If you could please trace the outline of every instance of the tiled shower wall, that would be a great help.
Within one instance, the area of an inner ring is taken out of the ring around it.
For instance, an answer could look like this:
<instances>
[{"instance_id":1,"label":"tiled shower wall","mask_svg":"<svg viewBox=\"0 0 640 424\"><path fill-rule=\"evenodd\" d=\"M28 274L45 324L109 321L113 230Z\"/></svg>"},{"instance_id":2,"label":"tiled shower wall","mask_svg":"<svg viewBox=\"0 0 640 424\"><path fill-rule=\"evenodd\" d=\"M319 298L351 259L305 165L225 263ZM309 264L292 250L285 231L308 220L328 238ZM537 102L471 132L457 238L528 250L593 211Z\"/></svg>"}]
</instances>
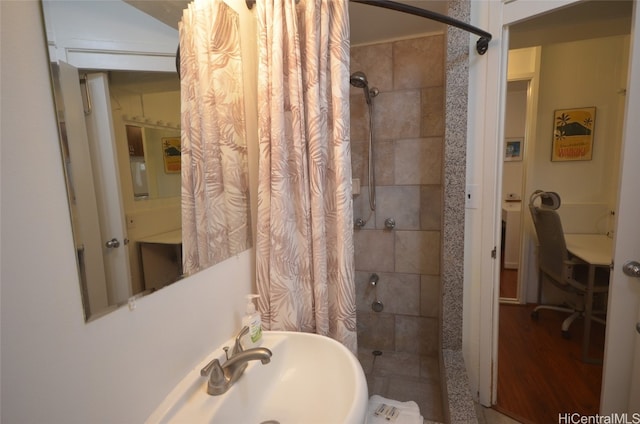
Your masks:
<instances>
[{"instance_id":1,"label":"tiled shower wall","mask_svg":"<svg viewBox=\"0 0 640 424\"><path fill-rule=\"evenodd\" d=\"M360 178L361 194L354 196L354 217L368 221L363 228L355 231L355 251L358 333L359 348L413 353L437 357L439 350L439 328L442 201L442 169L444 126L444 35L432 35L423 37L351 48L351 72L362 71L367 75L370 88L377 88L380 94L373 99L374 109L373 120L377 202L376 211L370 215L368 197L367 157L369 117L362 89L351 88L351 131L353 178ZM377 299L384 304L383 312L373 312L371 305ZM396 225L393 230L386 229L384 223L386 218L394 218ZM369 282L373 272L380 277L375 289Z\"/></svg>"}]
</instances>

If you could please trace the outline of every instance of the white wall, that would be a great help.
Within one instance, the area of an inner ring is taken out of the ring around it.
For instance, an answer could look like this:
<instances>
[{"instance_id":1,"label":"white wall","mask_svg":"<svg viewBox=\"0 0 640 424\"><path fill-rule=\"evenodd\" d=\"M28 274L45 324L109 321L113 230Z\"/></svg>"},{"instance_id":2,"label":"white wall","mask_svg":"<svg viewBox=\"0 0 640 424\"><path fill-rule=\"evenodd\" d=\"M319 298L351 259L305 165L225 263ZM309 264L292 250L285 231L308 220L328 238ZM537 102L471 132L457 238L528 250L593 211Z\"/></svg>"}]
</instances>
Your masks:
<instances>
[{"instance_id":1,"label":"white wall","mask_svg":"<svg viewBox=\"0 0 640 424\"><path fill-rule=\"evenodd\" d=\"M617 159L621 143L621 119L623 112L620 90L626 86L626 68L629 44L629 36L617 36L581 41L547 45L542 48L538 116L531 187L557 191L562 197L563 203L602 203L615 205L618 180L618 164ZM596 106L593 151L593 159L589 161L550 162L554 110L585 107Z\"/></svg>"},{"instance_id":2,"label":"white wall","mask_svg":"<svg viewBox=\"0 0 640 424\"><path fill-rule=\"evenodd\" d=\"M525 135L525 130L527 99L527 88L526 83L509 83L506 100L505 121L505 138L522 138L526 144ZM523 170L523 160L518 161L505 161L503 165L503 171L502 200L506 200L509 194L513 194L522 198ZM524 144L520 147L524 150Z\"/></svg>"},{"instance_id":3,"label":"white wall","mask_svg":"<svg viewBox=\"0 0 640 424\"><path fill-rule=\"evenodd\" d=\"M79 68L96 69L117 69L132 70L132 64L141 66L144 71L144 62L133 62L129 55L122 52L135 53L152 53L157 61L164 64L167 72L175 70L174 54L177 48L177 31L139 11L122 1L86 1L64 0L44 0L43 10L48 22L55 22L54 26L46 28L48 41L56 40L51 45L50 51L53 57L71 64ZM100 62L102 58L92 54L92 50L99 50L103 52L114 52L105 64ZM149 32L154 34L153 38L148 37ZM88 38L85 34L91 34Z\"/></svg>"},{"instance_id":4,"label":"white wall","mask_svg":"<svg viewBox=\"0 0 640 424\"><path fill-rule=\"evenodd\" d=\"M136 310L121 309L88 324L84 323L65 188L50 86L46 50L38 3L33 1L13 2L2 1L0 5L2 58L1 65L1 223L0 319L1 325L1 420L5 423L126 423L143 422L176 382L210 350L230 337L239 327L244 305L243 295L251 290L253 259L251 250L138 301ZM241 12L241 25L247 25L247 16Z\"/></svg>"},{"instance_id":5,"label":"white wall","mask_svg":"<svg viewBox=\"0 0 640 424\"><path fill-rule=\"evenodd\" d=\"M626 86L626 76L629 36L614 36L574 42L543 45L541 53L539 100L537 114L536 136L531 145L531 155L527 159L528 172L526 198L536 189L556 191L561 195L562 205L559 211L565 231L571 233L611 233L614 223L609 211L615 209L619 171L619 157L621 145L621 126L624 113L624 97L619 92L621 88ZM593 156L591 161L554 162L550 161L554 110L596 106L596 115L594 131ZM534 232L529 214L525 214L527 232L524 237L526 261L531 265L526 267L522 282L526 289L526 301L537 302L538 275L536 266L536 250Z\"/></svg>"}]
</instances>

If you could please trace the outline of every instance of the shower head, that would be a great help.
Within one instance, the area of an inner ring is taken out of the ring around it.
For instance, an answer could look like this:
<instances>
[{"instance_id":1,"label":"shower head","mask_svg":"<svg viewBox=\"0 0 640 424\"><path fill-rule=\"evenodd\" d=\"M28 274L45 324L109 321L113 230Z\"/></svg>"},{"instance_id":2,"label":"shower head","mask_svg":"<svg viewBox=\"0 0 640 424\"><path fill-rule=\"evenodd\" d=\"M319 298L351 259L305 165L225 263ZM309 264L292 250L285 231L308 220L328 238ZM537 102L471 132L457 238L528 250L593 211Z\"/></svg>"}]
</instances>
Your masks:
<instances>
[{"instance_id":1,"label":"shower head","mask_svg":"<svg viewBox=\"0 0 640 424\"><path fill-rule=\"evenodd\" d=\"M363 72L359 71L358 71L351 74L350 79L350 84L358 88L367 88L368 86L368 82L366 76Z\"/></svg>"},{"instance_id":2,"label":"shower head","mask_svg":"<svg viewBox=\"0 0 640 424\"><path fill-rule=\"evenodd\" d=\"M358 71L351 74L350 79L350 84L355 87L363 89L365 96L366 103L371 106L371 97L377 95L378 91L375 89L370 90L368 86L368 82L365 73Z\"/></svg>"}]
</instances>

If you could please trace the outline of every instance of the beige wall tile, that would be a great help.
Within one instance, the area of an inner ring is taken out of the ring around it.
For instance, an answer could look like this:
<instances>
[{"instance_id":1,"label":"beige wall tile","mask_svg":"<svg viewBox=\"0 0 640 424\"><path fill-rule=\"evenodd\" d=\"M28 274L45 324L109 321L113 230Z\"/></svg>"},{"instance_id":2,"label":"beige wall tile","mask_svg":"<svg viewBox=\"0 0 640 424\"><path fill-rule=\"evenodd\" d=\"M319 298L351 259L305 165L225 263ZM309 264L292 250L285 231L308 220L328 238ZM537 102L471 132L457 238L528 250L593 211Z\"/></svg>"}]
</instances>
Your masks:
<instances>
[{"instance_id":1,"label":"beige wall tile","mask_svg":"<svg viewBox=\"0 0 640 424\"><path fill-rule=\"evenodd\" d=\"M377 87L381 93L373 99L374 117L373 132L375 161L377 209L370 214L368 198L368 161L369 116L362 89L351 87L351 128L353 177L361 179L361 194L354 197L354 217L368 220L364 229L355 231L356 299L358 314L358 335L360 348L390 351L437 355L440 287L440 232L442 228L442 173L444 121L444 35L440 35L351 48L351 72L360 71L366 74L370 88ZM372 272L379 274L377 296L368 280ZM370 306L377 297L385 307L382 313L375 313ZM393 218L396 222L395 230L385 230L384 223L385 218ZM393 376L383 376L385 387Z\"/></svg>"},{"instance_id":2,"label":"beige wall tile","mask_svg":"<svg viewBox=\"0 0 640 424\"><path fill-rule=\"evenodd\" d=\"M442 185L425 185L420 187L420 229L425 230L440 230L442 226Z\"/></svg>"},{"instance_id":3,"label":"beige wall tile","mask_svg":"<svg viewBox=\"0 0 640 424\"><path fill-rule=\"evenodd\" d=\"M367 161L366 156L368 148L367 143L362 141L354 141L352 138L351 145L351 158L352 174L352 178L358 178L361 180L361 184L363 185L367 184Z\"/></svg>"},{"instance_id":4,"label":"beige wall tile","mask_svg":"<svg viewBox=\"0 0 640 424\"><path fill-rule=\"evenodd\" d=\"M392 91L393 87L393 68L392 61L393 59L391 42L372 45L355 47L351 47L351 60L350 64L351 72L361 71L366 74L370 88L377 88L382 92ZM352 87L350 93L363 90Z\"/></svg>"},{"instance_id":5,"label":"beige wall tile","mask_svg":"<svg viewBox=\"0 0 640 424\"><path fill-rule=\"evenodd\" d=\"M366 349L359 346L358 349L357 356L365 374L370 374L373 370L373 357L371 349Z\"/></svg>"},{"instance_id":6,"label":"beige wall tile","mask_svg":"<svg viewBox=\"0 0 640 424\"><path fill-rule=\"evenodd\" d=\"M434 36L397 41L393 43L393 82L395 91L396 90L438 86L442 86L444 82L444 35L436 35Z\"/></svg>"},{"instance_id":7,"label":"beige wall tile","mask_svg":"<svg viewBox=\"0 0 640 424\"><path fill-rule=\"evenodd\" d=\"M420 300L420 315L425 317L438 318L441 300L440 295L440 289L441 281L439 276L429 275L421 275L420 280L421 287Z\"/></svg>"},{"instance_id":8,"label":"beige wall tile","mask_svg":"<svg viewBox=\"0 0 640 424\"><path fill-rule=\"evenodd\" d=\"M374 394L385 393L387 392L389 383L388 381L388 377L376 376L368 375L367 377L368 391L370 395Z\"/></svg>"},{"instance_id":9,"label":"beige wall tile","mask_svg":"<svg viewBox=\"0 0 640 424\"><path fill-rule=\"evenodd\" d=\"M440 232L436 231L394 231L396 241L395 250L395 268L396 272L412 273L434 275L438 275L440 266Z\"/></svg>"},{"instance_id":10,"label":"beige wall tile","mask_svg":"<svg viewBox=\"0 0 640 424\"><path fill-rule=\"evenodd\" d=\"M356 271L355 275L356 297L356 307L357 311L372 312L371 303L375 300L373 291L370 282L371 272Z\"/></svg>"},{"instance_id":11,"label":"beige wall tile","mask_svg":"<svg viewBox=\"0 0 640 424\"><path fill-rule=\"evenodd\" d=\"M382 92L375 98L374 109L374 128L376 136L376 140L390 140L420 137L421 127L421 115L420 111L421 99L421 94L420 90L409 90L405 91Z\"/></svg>"},{"instance_id":12,"label":"beige wall tile","mask_svg":"<svg viewBox=\"0 0 640 424\"><path fill-rule=\"evenodd\" d=\"M425 88L421 90L421 137L444 137L444 87L440 86L435 87Z\"/></svg>"},{"instance_id":13,"label":"beige wall tile","mask_svg":"<svg viewBox=\"0 0 640 424\"><path fill-rule=\"evenodd\" d=\"M369 123L368 106L361 91L350 96L350 136L351 142L364 143L368 141L369 127Z\"/></svg>"},{"instance_id":14,"label":"beige wall tile","mask_svg":"<svg viewBox=\"0 0 640 424\"><path fill-rule=\"evenodd\" d=\"M420 230L420 218L421 212L420 207L421 203L420 194L420 186L388 186L378 187L377 191L376 226L379 229L385 229L385 219L390 218L395 219L396 225L395 230Z\"/></svg>"},{"instance_id":15,"label":"beige wall tile","mask_svg":"<svg viewBox=\"0 0 640 424\"><path fill-rule=\"evenodd\" d=\"M365 226L360 229L356 229L353 231L359 232L365 230L375 230L375 211L371 211L369 201L368 186L361 186L361 193L353 197L354 223L358 218L365 220ZM356 245L356 253L359 252ZM357 255L355 260L358 260Z\"/></svg>"},{"instance_id":16,"label":"beige wall tile","mask_svg":"<svg viewBox=\"0 0 640 424\"><path fill-rule=\"evenodd\" d=\"M439 344L438 339L438 320L431 318L417 317L401 315L397 315L395 321L396 351L414 353L437 357Z\"/></svg>"},{"instance_id":17,"label":"beige wall tile","mask_svg":"<svg viewBox=\"0 0 640 424\"><path fill-rule=\"evenodd\" d=\"M432 381L440 381L440 371L439 358L436 356L421 356L420 359L421 364L420 365L420 376L428 379Z\"/></svg>"},{"instance_id":18,"label":"beige wall tile","mask_svg":"<svg viewBox=\"0 0 640 424\"><path fill-rule=\"evenodd\" d=\"M392 232L379 230L357 230L354 232L355 256L355 269L360 271L383 272L392 272L394 269L394 236Z\"/></svg>"},{"instance_id":19,"label":"beige wall tile","mask_svg":"<svg viewBox=\"0 0 640 424\"><path fill-rule=\"evenodd\" d=\"M358 311L357 314L357 327L358 347L365 349L395 350L395 321L393 315L389 314L371 312L371 313Z\"/></svg>"},{"instance_id":20,"label":"beige wall tile","mask_svg":"<svg viewBox=\"0 0 640 424\"><path fill-rule=\"evenodd\" d=\"M356 272L356 305L358 310L372 312L372 304L376 299L383 303L384 307L383 312L389 314L402 314L420 316L420 295L421 289L420 276L416 274L384 273L377 273L379 280L375 287L370 284L370 279L371 273Z\"/></svg>"},{"instance_id":21,"label":"beige wall tile","mask_svg":"<svg viewBox=\"0 0 640 424\"><path fill-rule=\"evenodd\" d=\"M395 167L394 154L395 150L394 143L390 141L378 140L376 138L375 127L374 130L374 146L375 172L376 185L381 186L394 185L394 171Z\"/></svg>"},{"instance_id":22,"label":"beige wall tile","mask_svg":"<svg viewBox=\"0 0 640 424\"><path fill-rule=\"evenodd\" d=\"M419 139L398 140L395 145L395 183L400 185L419 184L440 184L442 171L442 138L417 138Z\"/></svg>"}]
</instances>

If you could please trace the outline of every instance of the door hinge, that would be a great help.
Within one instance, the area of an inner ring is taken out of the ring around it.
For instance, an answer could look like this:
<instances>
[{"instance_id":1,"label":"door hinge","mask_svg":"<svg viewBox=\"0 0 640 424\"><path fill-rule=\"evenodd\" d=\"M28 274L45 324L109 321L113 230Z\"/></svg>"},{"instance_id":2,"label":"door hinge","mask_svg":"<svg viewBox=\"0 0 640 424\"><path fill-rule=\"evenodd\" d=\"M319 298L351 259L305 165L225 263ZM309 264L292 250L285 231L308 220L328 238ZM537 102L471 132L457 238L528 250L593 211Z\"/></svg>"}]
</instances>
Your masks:
<instances>
[{"instance_id":1,"label":"door hinge","mask_svg":"<svg viewBox=\"0 0 640 424\"><path fill-rule=\"evenodd\" d=\"M85 116L92 114L92 104L91 97L88 85L88 78L87 74L82 74L80 77L81 95L84 111Z\"/></svg>"},{"instance_id":2,"label":"door hinge","mask_svg":"<svg viewBox=\"0 0 640 424\"><path fill-rule=\"evenodd\" d=\"M497 255L497 249L495 245L493 249L491 252L491 258L496 259Z\"/></svg>"}]
</instances>

